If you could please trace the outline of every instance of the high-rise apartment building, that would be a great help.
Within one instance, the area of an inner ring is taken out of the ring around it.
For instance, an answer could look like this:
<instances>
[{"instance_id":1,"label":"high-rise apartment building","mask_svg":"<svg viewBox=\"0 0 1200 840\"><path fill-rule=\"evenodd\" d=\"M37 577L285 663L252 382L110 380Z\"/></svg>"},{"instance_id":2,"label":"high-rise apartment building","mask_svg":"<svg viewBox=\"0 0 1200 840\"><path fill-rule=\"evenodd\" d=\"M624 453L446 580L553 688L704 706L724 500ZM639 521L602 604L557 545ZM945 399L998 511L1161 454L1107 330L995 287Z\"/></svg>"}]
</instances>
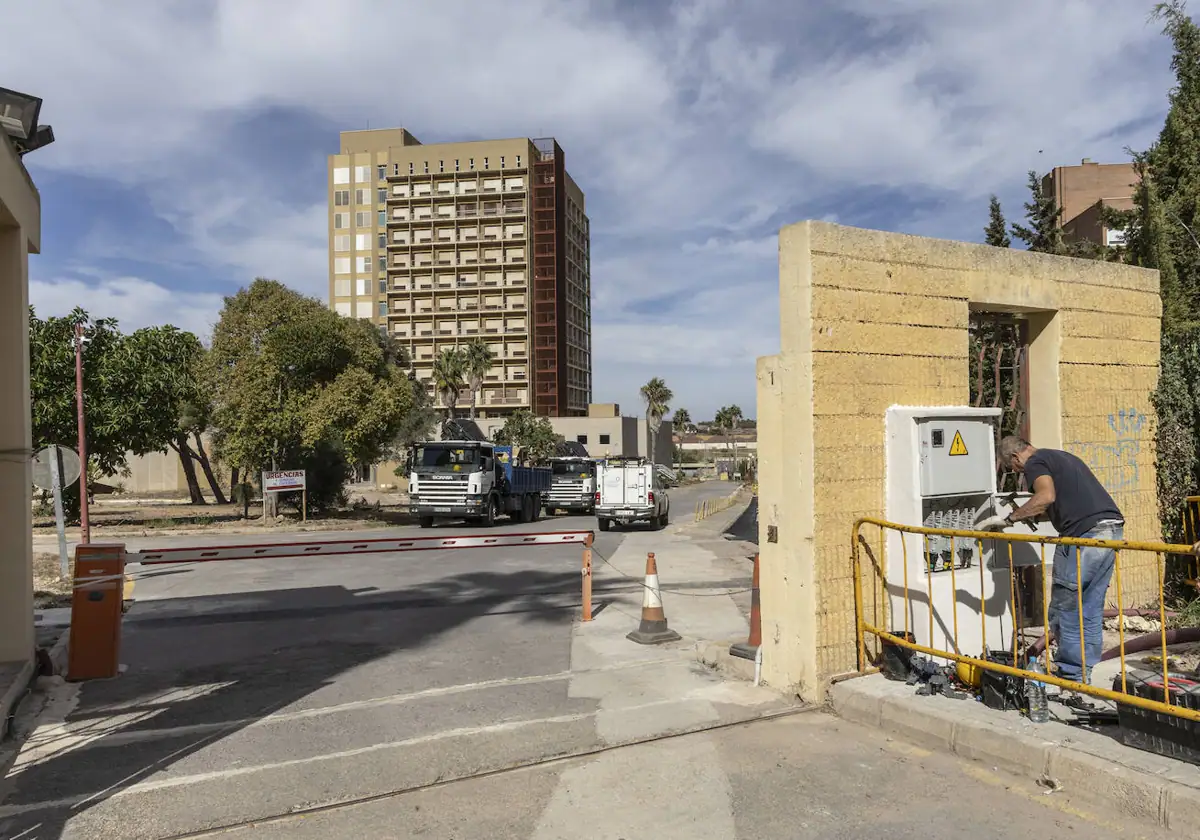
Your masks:
<instances>
[{"instance_id":1,"label":"high-rise apartment building","mask_svg":"<svg viewBox=\"0 0 1200 840\"><path fill-rule=\"evenodd\" d=\"M328 160L330 306L341 315L372 320L410 350L418 378L430 386L434 359L441 350L482 338L492 348L496 361L483 384L477 405L482 416L502 416L522 407L547 416L586 415L592 389L591 334L590 234L583 193L565 170L563 149L553 140L509 139L423 145L404 128L342 132L339 151Z\"/></svg>"},{"instance_id":2,"label":"high-rise apartment building","mask_svg":"<svg viewBox=\"0 0 1200 840\"><path fill-rule=\"evenodd\" d=\"M1137 178L1131 163L1107 164L1096 163L1089 158L1084 158L1079 166L1057 166L1042 179L1043 192L1052 196L1061 210L1060 225L1069 239L1091 241L1098 245L1116 246L1124 243L1124 231L1109 228L1104 222L1102 206L1122 211L1133 208L1132 198Z\"/></svg>"}]
</instances>

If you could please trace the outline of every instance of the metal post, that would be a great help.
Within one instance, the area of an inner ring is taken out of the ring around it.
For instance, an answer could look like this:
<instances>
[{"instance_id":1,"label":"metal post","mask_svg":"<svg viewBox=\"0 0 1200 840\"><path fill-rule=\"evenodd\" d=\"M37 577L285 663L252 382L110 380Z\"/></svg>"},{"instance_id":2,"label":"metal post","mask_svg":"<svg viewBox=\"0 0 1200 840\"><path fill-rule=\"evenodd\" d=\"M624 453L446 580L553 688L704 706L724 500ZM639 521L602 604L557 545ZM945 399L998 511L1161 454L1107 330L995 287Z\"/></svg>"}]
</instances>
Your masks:
<instances>
[{"instance_id":1,"label":"metal post","mask_svg":"<svg viewBox=\"0 0 1200 840\"><path fill-rule=\"evenodd\" d=\"M65 533L65 522L62 491L63 479L61 448L57 445L53 445L52 450L51 477L53 500L56 523L60 564L60 576L66 580L70 575L67 545Z\"/></svg>"},{"instance_id":2,"label":"metal post","mask_svg":"<svg viewBox=\"0 0 1200 840\"><path fill-rule=\"evenodd\" d=\"M305 522L307 521L307 491L306 486L302 491L302 521Z\"/></svg>"},{"instance_id":3,"label":"metal post","mask_svg":"<svg viewBox=\"0 0 1200 840\"><path fill-rule=\"evenodd\" d=\"M581 621L586 622L592 621L592 553L593 535L590 534L585 538L582 561L582 612Z\"/></svg>"},{"instance_id":4,"label":"metal post","mask_svg":"<svg viewBox=\"0 0 1200 840\"><path fill-rule=\"evenodd\" d=\"M83 343L83 324L75 324L76 393L79 456L81 464L80 493L81 511L81 544L90 544L89 504L88 506L88 456L86 442L86 432L83 381L82 349Z\"/></svg>"}]
</instances>

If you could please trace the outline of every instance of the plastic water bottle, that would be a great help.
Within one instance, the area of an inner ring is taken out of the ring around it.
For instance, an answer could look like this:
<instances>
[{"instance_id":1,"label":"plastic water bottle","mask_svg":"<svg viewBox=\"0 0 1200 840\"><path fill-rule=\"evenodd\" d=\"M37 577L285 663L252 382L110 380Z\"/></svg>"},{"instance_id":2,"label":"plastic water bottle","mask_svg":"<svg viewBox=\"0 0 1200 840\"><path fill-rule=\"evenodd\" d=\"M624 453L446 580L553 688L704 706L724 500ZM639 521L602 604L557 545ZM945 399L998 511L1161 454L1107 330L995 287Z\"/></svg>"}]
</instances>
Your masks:
<instances>
[{"instance_id":1,"label":"plastic water bottle","mask_svg":"<svg viewBox=\"0 0 1200 840\"><path fill-rule=\"evenodd\" d=\"M1049 719L1048 701L1045 684L1028 678L1025 687L1029 720L1033 723L1046 723ZM1039 662L1035 659L1028 665L1028 670L1037 673L1045 673Z\"/></svg>"}]
</instances>

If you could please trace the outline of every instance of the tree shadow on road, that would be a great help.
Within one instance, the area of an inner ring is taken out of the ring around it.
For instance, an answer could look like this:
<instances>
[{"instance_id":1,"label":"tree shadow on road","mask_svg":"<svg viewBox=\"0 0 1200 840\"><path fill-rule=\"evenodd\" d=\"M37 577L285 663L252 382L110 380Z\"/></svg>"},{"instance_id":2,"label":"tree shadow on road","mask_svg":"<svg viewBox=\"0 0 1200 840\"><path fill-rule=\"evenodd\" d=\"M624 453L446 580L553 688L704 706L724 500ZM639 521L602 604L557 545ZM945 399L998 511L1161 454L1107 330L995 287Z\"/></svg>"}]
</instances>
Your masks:
<instances>
[{"instance_id":1,"label":"tree shadow on road","mask_svg":"<svg viewBox=\"0 0 1200 840\"><path fill-rule=\"evenodd\" d=\"M18 764L0 788L0 837L46 840L63 837L69 820L136 784L164 771L275 712L325 705L363 697L339 697L339 677L402 652L411 657L451 630L484 616L514 616L522 623L569 627L578 613L580 572L520 571L508 572L475 571L400 590L384 592L330 586L159 600L135 609L125 624L122 657L129 669L117 679L83 684L78 705L65 716L67 725L81 729L38 741L42 759ZM403 693L420 684L407 661L389 673L387 692Z\"/></svg>"}]
</instances>

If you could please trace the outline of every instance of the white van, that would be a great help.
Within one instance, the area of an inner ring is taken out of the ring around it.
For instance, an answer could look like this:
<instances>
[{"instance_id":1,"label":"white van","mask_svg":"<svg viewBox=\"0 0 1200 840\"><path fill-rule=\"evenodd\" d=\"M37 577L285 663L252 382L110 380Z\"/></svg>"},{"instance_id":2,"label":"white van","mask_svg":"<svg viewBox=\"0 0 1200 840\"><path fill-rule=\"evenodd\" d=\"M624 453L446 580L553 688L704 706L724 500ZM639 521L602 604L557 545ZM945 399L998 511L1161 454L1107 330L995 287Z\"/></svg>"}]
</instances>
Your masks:
<instances>
[{"instance_id":1,"label":"white van","mask_svg":"<svg viewBox=\"0 0 1200 840\"><path fill-rule=\"evenodd\" d=\"M615 520L620 526L643 521L657 528L662 528L669 524L669 496L657 473L655 465L642 458L609 458L598 465L595 509L600 531L607 531Z\"/></svg>"}]
</instances>

